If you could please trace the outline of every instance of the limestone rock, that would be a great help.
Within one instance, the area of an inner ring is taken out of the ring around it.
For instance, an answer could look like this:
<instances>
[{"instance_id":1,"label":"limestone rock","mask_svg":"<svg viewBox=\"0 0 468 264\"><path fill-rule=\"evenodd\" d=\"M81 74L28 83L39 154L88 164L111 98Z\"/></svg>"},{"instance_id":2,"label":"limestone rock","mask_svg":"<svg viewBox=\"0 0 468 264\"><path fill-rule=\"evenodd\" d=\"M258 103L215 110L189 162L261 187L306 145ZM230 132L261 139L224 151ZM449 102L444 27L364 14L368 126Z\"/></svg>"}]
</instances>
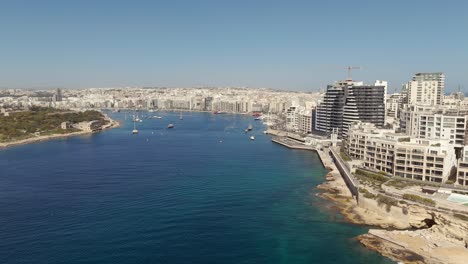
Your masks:
<instances>
[{"instance_id":1,"label":"limestone rock","mask_svg":"<svg viewBox=\"0 0 468 264\"><path fill-rule=\"evenodd\" d=\"M409 225L415 228L421 229L422 228L427 228L431 227L434 223L434 213L431 211L429 211L422 207L414 205L409 205L408 207L409 221Z\"/></svg>"}]
</instances>

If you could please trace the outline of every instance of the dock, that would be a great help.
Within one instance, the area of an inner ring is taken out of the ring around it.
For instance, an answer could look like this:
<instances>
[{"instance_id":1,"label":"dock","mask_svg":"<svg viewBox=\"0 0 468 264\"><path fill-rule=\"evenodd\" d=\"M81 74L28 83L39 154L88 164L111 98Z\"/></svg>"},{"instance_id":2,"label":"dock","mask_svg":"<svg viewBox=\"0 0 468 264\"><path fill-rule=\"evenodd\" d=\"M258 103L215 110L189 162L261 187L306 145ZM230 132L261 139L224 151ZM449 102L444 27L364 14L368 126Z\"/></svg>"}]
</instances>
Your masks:
<instances>
[{"instance_id":1,"label":"dock","mask_svg":"<svg viewBox=\"0 0 468 264\"><path fill-rule=\"evenodd\" d=\"M287 138L282 138L279 137L271 139L273 140L271 141L281 145L282 145L291 149L305 150L312 151L316 151L316 147L314 146L310 146L299 143L291 139Z\"/></svg>"}]
</instances>

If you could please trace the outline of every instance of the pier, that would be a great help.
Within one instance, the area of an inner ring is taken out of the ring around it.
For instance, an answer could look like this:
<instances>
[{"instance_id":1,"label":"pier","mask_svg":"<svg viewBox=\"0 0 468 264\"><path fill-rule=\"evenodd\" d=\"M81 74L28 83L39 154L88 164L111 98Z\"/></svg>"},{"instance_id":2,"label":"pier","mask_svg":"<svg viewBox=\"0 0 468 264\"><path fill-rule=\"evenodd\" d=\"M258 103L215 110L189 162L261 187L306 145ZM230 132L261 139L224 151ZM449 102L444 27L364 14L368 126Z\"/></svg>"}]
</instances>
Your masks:
<instances>
[{"instance_id":1,"label":"pier","mask_svg":"<svg viewBox=\"0 0 468 264\"><path fill-rule=\"evenodd\" d=\"M282 137L272 138L272 142L282 145L291 149L306 150L312 151L316 151L316 147L315 146L311 146L305 145L294 140L288 138Z\"/></svg>"}]
</instances>

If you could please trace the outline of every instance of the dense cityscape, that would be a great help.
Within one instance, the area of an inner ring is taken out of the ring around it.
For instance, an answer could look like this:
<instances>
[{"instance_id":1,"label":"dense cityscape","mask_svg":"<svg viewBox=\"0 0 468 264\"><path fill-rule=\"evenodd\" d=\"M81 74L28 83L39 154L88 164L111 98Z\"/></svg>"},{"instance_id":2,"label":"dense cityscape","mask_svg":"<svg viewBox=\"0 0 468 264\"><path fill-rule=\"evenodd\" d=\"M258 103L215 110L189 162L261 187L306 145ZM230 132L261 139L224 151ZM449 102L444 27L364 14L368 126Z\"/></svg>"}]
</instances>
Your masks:
<instances>
[{"instance_id":1,"label":"dense cityscape","mask_svg":"<svg viewBox=\"0 0 468 264\"><path fill-rule=\"evenodd\" d=\"M440 183L447 183L468 187L468 100L461 91L445 95L445 75L441 73L418 73L404 85L399 93L389 94L387 81L377 81L371 85L349 79L336 82L320 92L299 92L227 87L191 88L154 88L150 87L128 88L55 89L47 90L4 89L0 91L0 103L1 111L4 116L36 106L83 111L92 109L121 111L121 109L136 110L206 111L217 113L262 113L264 122L271 128L298 134L306 144L322 144L312 138L330 139L335 132L337 139L343 140L343 148L350 157L361 162L360 167L377 171L404 178ZM420 149L414 156L409 153L416 145Z\"/></svg>"}]
</instances>

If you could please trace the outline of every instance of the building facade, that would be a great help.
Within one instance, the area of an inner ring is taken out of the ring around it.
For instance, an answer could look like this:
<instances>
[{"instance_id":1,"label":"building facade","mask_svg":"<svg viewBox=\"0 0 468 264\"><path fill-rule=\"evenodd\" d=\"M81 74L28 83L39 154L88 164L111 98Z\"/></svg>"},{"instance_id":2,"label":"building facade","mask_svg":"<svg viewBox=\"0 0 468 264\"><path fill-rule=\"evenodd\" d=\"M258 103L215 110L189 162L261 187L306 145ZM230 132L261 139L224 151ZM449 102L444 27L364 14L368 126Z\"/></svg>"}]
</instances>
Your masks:
<instances>
[{"instance_id":1,"label":"building facade","mask_svg":"<svg viewBox=\"0 0 468 264\"><path fill-rule=\"evenodd\" d=\"M329 133L334 129L338 129L338 133L339 137L343 137L347 134L349 125L354 122L358 121L367 122L374 124L378 127L383 127L385 123L385 99L386 82L378 81L385 84L381 86L371 85L365 85L361 82L354 82L350 80L337 82L334 86L329 85L324 96L322 101L318 105L316 110L315 129L322 132Z\"/></svg>"},{"instance_id":2,"label":"building facade","mask_svg":"<svg viewBox=\"0 0 468 264\"><path fill-rule=\"evenodd\" d=\"M416 73L413 77L411 81L406 84L406 89L408 97L408 104L429 105L439 105L443 104L443 99L445 84L445 77L444 73L438 72L434 73Z\"/></svg>"},{"instance_id":3,"label":"building facade","mask_svg":"<svg viewBox=\"0 0 468 264\"><path fill-rule=\"evenodd\" d=\"M453 145L447 144L447 140L434 140L417 138L406 135L393 133L393 131L380 129L376 128L373 124L365 123L353 123L344 144L345 149L350 157L363 161L363 167L379 171L383 171L399 177L410 179L440 183L444 183L455 173L456 163L456 157Z\"/></svg>"},{"instance_id":4,"label":"building facade","mask_svg":"<svg viewBox=\"0 0 468 264\"><path fill-rule=\"evenodd\" d=\"M400 131L405 134L413 137L417 137L427 139L436 139L447 140L448 144L454 145L458 156L460 156L462 147L468 144L468 111L462 111L455 109L449 109L442 107L422 106L410 105L401 109L400 122Z\"/></svg>"},{"instance_id":5,"label":"building facade","mask_svg":"<svg viewBox=\"0 0 468 264\"><path fill-rule=\"evenodd\" d=\"M458 161L457 175L456 184L464 186L468 186L468 148L466 145L463 149L463 153L462 156Z\"/></svg>"}]
</instances>

